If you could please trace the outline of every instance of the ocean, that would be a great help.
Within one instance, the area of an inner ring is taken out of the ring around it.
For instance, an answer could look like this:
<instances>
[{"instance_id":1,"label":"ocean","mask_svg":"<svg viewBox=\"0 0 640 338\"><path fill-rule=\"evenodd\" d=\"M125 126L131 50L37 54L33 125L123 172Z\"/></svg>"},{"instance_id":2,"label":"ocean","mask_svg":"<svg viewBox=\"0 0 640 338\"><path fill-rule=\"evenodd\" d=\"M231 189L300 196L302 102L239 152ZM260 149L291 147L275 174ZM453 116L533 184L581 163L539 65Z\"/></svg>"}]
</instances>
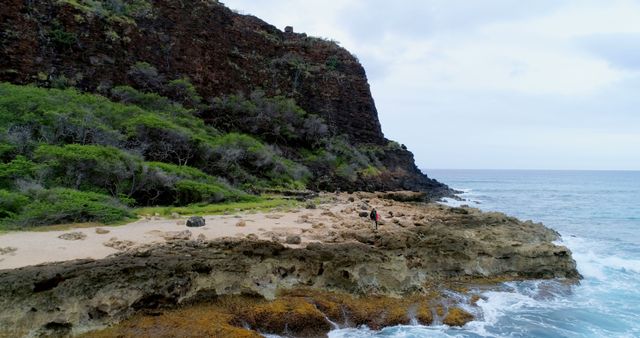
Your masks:
<instances>
[{"instance_id":1,"label":"ocean","mask_svg":"<svg viewBox=\"0 0 640 338\"><path fill-rule=\"evenodd\" d=\"M431 326L410 325L391 327L376 332L366 328L334 330L328 335L333 338L390 337L630 337L640 337L640 171L538 171L516 170L426 170L429 176L463 192L460 196L467 201L446 201L452 205L466 204L488 211L499 211L527 220L541 222L562 234L561 244L571 249L579 271L584 277L580 284L569 288L557 282L533 281L504 283L499 291L485 291L486 300L478 301L483 316L461 328L452 328L437 323Z\"/></svg>"}]
</instances>

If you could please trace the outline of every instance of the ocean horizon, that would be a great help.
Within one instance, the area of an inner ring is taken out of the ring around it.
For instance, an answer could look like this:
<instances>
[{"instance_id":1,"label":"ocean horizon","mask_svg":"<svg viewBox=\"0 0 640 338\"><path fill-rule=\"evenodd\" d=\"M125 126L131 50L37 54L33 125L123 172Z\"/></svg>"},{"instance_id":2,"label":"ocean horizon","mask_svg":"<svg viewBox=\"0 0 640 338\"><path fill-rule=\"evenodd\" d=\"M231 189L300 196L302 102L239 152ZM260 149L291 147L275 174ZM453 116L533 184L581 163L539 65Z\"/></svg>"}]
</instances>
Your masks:
<instances>
[{"instance_id":1,"label":"ocean horizon","mask_svg":"<svg viewBox=\"0 0 640 338\"><path fill-rule=\"evenodd\" d=\"M499 289L479 292L485 297L478 302L480 316L461 328L452 328L437 322L432 326L406 325L386 328L380 331L374 331L367 328L335 330L330 333L330 337L511 337L640 337L640 268L640 171L585 170L425 169L429 176L463 193L459 195L463 200L445 199L448 205L468 205L486 211L497 211L526 220L541 222L560 233L558 244L567 246L572 252L583 278L578 285L568 286L560 281L546 281L540 280L503 283Z\"/></svg>"}]
</instances>

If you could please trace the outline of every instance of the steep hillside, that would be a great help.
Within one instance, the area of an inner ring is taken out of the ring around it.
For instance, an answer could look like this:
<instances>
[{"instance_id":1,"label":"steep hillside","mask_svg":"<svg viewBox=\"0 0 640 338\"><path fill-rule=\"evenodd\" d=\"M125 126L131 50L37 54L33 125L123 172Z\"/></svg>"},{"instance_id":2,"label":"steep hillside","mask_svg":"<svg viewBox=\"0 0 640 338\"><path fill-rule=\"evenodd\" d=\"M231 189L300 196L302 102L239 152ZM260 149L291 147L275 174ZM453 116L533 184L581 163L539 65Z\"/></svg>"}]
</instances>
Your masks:
<instances>
[{"instance_id":1,"label":"steep hillside","mask_svg":"<svg viewBox=\"0 0 640 338\"><path fill-rule=\"evenodd\" d=\"M24 184L25 177L15 177L20 161L41 165L27 180L42 182L42 164L47 163L47 175L56 172L49 164L58 160L47 154L69 155L69 147L95 147L78 153L107 152L136 163L157 162L180 167L189 166L208 176L198 184L215 184L223 189L280 188L306 188L326 190L420 190L435 198L448 194L448 188L422 174L415 166L412 153L383 136L364 70L355 56L331 41L279 30L255 17L237 14L214 0L157 1L133 0L67 0L45 1L7 0L0 14L0 81L29 87L2 85L3 118L0 133L2 163L7 186ZM175 202L179 191L174 187L167 201L148 200L131 189L125 193L105 183L97 189L118 199L122 195L141 204ZM47 187L81 189L98 183L73 181L68 169L58 168L58 175L48 176ZM67 89L62 91L45 91L31 86ZM42 150L46 146L58 147L56 151ZM195 202L199 199L188 198L182 202Z\"/></svg>"}]
</instances>

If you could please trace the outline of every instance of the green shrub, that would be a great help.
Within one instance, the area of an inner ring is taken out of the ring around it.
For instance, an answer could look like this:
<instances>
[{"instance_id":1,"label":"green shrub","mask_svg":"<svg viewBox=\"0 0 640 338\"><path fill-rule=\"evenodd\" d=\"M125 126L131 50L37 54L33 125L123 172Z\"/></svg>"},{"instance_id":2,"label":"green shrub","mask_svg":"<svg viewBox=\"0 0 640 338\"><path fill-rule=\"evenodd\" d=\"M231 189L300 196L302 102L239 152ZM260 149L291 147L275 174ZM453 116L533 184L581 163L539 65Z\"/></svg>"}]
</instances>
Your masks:
<instances>
[{"instance_id":1,"label":"green shrub","mask_svg":"<svg viewBox=\"0 0 640 338\"><path fill-rule=\"evenodd\" d=\"M63 188L50 189L34 192L28 208L23 208L21 212L4 220L4 224L27 227L68 223L89 222L113 223L133 217L131 212L117 200L106 195L92 192L85 192Z\"/></svg>"},{"instance_id":2,"label":"green shrub","mask_svg":"<svg viewBox=\"0 0 640 338\"><path fill-rule=\"evenodd\" d=\"M119 102L126 104L132 104L140 107L144 109L167 112L181 111L185 110L181 106L177 105L167 98L154 93L147 93L141 92L129 86L117 86L111 89L111 97L112 97Z\"/></svg>"},{"instance_id":3,"label":"green shrub","mask_svg":"<svg viewBox=\"0 0 640 338\"><path fill-rule=\"evenodd\" d=\"M272 187L276 186L293 188L298 187L308 179L310 174L307 168L283 157L279 154L277 149L266 145L249 135L233 133L229 133L218 138L211 146L212 158L209 165L212 173L219 173L223 176L229 178L234 184L248 187Z\"/></svg>"},{"instance_id":4,"label":"green shrub","mask_svg":"<svg viewBox=\"0 0 640 338\"><path fill-rule=\"evenodd\" d=\"M171 199L166 201L166 204L183 205L195 203L215 203L225 201L239 201L250 200L254 197L242 191L232 187L219 179L209 175L195 168L158 162L150 162L146 164L150 169L147 181L143 189L148 189L154 187L157 189L163 189L162 194L164 199ZM152 174L153 170L157 171Z\"/></svg>"},{"instance_id":5,"label":"green shrub","mask_svg":"<svg viewBox=\"0 0 640 338\"><path fill-rule=\"evenodd\" d=\"M50 31L49 35L52 41L56 44L63 47L69 47L77 42L77 38L75 34L71 32L68 32L61 28L57 28Z\"/></svg>"},{"instance_id":6,"label":"green shrub","mask_svg":"<svg viewBox=\"0 0 640 338\"><path fill-rule=\"evenodd\" d=\"M138 62L133 65L127 73L133 82L137 85L144 89L149 90L155 90L159 89L164 81L163 77L154 66L146 62Z\"/></svg>"},{"instance_id":7,"label":"green shrub","mask_svg":"<svg viewBox=\"0 0 640 338\"><path fill-rule=\"evenodd\" d=\"M21 194L12 192L5 190L0 189L0 221L5 218L15 217L14 216L22 211L24 207L28 204L29 198Z\"/></svg>"},{"instance_id":8,"label":"green shrub","mask_svg":"<svg viewBox=\"0 0 640 338\"><path fill-rule=\"evenodd\" d=\"M168 96L188 107L194 107L202 101L202 97L198 95L197 89L193 86L188 78L183 78L170 81L167 85L165 90Z\"/></svg>"},{"instance_id":9,"label":"green shrub","mask_svg":"<svg viewBox=\"0 0 640 338\"><path fill-rule=\"evenodd\" d=\"M214 99L211 116L205 116L215 127L228 131L233 131L251 134L271 143L300 146L316 147L322 144L329 131L328 127L321 118L316 115L309 114L297 105L294 100L280 96L272 97L266 97L264 91L254 91L247 100L242 96L233 95Z\"/></svg>"},{"instance_id":10,"label":"green shrub","mask_svg":"<svg viewBox=\"0 0 640 338\"><path fill-rule=\"evenodd\" d=\"M18 179L31 180L35 178L38 168L37 164L27 159L23 156L18 156L8 163L0 163L0 185L4 187L9 187L13 186Z\"/></svg>"},{"instance_id":11,"label":"green shrub","mask_svg":"<svg viewBox=\"0 0 640 338\"><path fill-rule=\"evenodd\" d=\"M145 162L150 167L159 169L167 173L183 179L200 180L209 180L214 178L198 169L188 166L180 166L168 163L160 162Z\"/></svg>"},{"instance_id":12,"label":"green shrub","mask_svg":"<svg viewBox=\"0 0 640 338\"><path fill-rule=\"evenodd\" d=\"M57 3L69 5L79 10L84 14L88 16L96 16L104 19L112 23L122 23L135 25L135 19L140 18L147 18L153 16L153 6L149 1L143 0L111 0L107 1L99 0L58 0Z\"/></svg>"},{"instance_id":13,"label":"green shrub","mask_svg":"<svg viewBox=\"0 0 640 338\"><path fill-rule=\"evenodd\" d=\"M123 193L128 196L135 188L135 182L141 171L141 159L113 147L89 145L70 144L63 146L40 145L35 152L35 159L46 166L47 170L46 177L50 185L58 185L85 190L95 190L107 192L115 197Z\"/></svg>"},{"instance_id":14,"label":"green shrub","mask_svg":"<svg viewBox=\"0 0 640 338\"><path fill-rule=\"evenodd\" d=\"M208 203L217 203L225 201L234 201L249 200L248 195L235 190L221 184L205 183L189 180L181 180L176 183L177 196L176 199L176 205L184 205L201 202Z\"/></svg>"}]
</instances>

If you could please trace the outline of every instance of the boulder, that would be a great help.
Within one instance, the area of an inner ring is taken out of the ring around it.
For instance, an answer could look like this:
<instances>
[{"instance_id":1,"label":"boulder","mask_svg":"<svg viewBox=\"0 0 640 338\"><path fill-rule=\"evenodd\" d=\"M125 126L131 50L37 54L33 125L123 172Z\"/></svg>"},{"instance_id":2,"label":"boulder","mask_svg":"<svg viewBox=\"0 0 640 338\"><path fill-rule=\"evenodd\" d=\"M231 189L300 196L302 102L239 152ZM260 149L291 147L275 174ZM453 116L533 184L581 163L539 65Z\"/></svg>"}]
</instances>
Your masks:
<instances>
[{"instance_id":1,"label":"boulder","mask_svg":"<svg viewBox=\"0 0 640 338\"><path fill-rule=\"evenodd\" d=\"M205 220L203 217L199 216L192 216L187 220L186 225L188 227L201 227L205 225Z\"/></svg>"}]
</instances>

